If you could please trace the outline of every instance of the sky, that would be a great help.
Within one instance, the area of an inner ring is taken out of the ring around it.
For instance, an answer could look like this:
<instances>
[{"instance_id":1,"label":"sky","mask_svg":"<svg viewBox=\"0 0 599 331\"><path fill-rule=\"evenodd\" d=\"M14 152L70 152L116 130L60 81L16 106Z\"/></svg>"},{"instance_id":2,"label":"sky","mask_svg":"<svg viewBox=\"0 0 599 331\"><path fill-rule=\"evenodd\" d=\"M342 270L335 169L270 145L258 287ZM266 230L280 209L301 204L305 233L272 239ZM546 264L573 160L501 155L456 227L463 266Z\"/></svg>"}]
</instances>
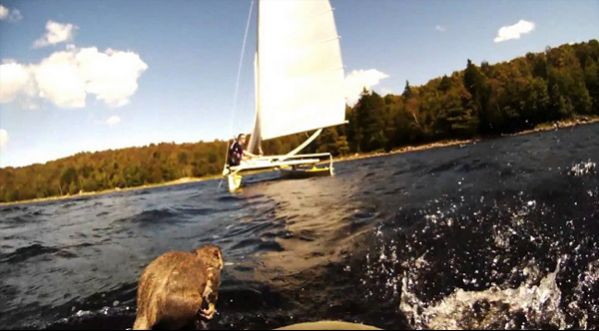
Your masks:
<instances>
[{"instance_id":1,"label":"sky","mask_svg":"<svg viewBox=\"0 0 599 331\"><path fill-rule=\"evenodd\" d=\"M253 54L255 49L255 17L250 22L246 50L242 53L244 33L252 0L173 0L169 1L113 0L0 0L0 167L29 165L68 156L83 151L95 151L164 142L192 142L231 138L235 133L252 131L254 114ZM537 1L516 0L492 1L462 0L446 1L372 0L331 0L340 41L346 79L346 101L350 104L354 103L363 87L385 94L402 92L407 79L411 85L421 85L434 78L464 69L467 61L496 63L565 43L581 42L599 38L599 0ZM243 53L243 57L236 99L238 68Z\"/></svg>"}]
</instances>

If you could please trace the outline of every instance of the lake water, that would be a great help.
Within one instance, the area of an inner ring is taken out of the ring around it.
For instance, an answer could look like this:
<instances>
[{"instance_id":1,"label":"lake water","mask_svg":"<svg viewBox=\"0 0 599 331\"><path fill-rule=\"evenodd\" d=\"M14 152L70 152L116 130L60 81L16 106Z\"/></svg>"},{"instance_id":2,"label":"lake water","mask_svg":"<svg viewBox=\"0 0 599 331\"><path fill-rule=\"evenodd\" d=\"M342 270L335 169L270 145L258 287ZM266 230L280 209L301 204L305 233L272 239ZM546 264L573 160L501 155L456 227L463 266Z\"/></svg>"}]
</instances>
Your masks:
<instances>
[{"instance_id":1,"label":"lake water","mask_svg":"<svg viewBox=\"0 0 599 331\"><path fill-rule=\"evenodd\" d=\"M240 194L230 195L218 180L60 201L0 207L0 328L55 328L68 329L131 328L135 317L137 282L142 270L150 261L168 250L190 250L204 243L216 243L223 249L225 264L216 317L204 326L221 329L272 328L292 323L328 319L364 322L385 328L599 328L599 168L599 124L542 133L500 138L459 146L337 163L336 176L296 180L274 180L275 174L254 175Z\"/></svg>"}]
</instances>

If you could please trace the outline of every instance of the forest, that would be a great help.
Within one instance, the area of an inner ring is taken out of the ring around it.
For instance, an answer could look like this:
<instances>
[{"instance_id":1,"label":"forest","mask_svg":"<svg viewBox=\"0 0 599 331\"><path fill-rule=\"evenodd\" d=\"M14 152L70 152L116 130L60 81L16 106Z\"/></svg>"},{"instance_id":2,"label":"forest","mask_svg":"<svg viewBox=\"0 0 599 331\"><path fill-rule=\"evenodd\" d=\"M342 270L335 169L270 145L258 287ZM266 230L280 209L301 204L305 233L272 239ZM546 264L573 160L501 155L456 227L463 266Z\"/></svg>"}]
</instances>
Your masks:
<instances>
[{"instance_id":1,"label":"forest","mask_svg":"<svg viewBox=\"0 0 599 331\"><path fill-rule=\"evenodd\" d=\"M468 59L465 69L433 79L421 86L411 86L407 80L402 95L383 95L364 90L357 104L346 109L348 124L325 129L318 139L307 148L308 152L327 151L336 156L377 151L389 151L402 146L428 143L441 140L493 136L530 129L539 124L583 116L588 117L599 116L599 42L594 39L584 43L568 44L553 48L547 47L544 52L527 54L510 61L492 64L483 61L479 66ZM180 144L170 143L151 144L147 146L89 153L85 152L61 159L19 168L7 167L0 169L0 202L69 195L80 193L166 182L185 177L201 177L219 174L223 168L228 141L216 141ZM264 153L286 153L304 140L307 134L298 134L263 142Z\"/></svg>"}]
</instances>

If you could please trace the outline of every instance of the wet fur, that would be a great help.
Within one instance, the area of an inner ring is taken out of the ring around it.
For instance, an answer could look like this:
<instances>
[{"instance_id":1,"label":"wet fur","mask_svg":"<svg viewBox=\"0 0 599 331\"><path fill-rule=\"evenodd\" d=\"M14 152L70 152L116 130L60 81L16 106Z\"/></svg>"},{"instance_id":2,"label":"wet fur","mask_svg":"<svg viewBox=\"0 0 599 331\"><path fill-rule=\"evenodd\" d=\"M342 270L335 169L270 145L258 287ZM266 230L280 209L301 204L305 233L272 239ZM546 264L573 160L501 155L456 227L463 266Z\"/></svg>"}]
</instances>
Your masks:
<instances>
[{"instance_id":1,"label":"wet fur","mask_svg":"<svg viewBox=\"0 0 599 331\"><path fill-rule=\"evenodd\" d=\"M215 245L205 245L191 252L167 252L156 259L146 267L140 279L137 294L137 315L133 329L149 329L156 327L171 329L179 329L193 324L201 318L210 320L215 312L215 306L218 295L218 288L220 284L220 275L223 265L221 250Z\"/></svg>"}]
</instances>

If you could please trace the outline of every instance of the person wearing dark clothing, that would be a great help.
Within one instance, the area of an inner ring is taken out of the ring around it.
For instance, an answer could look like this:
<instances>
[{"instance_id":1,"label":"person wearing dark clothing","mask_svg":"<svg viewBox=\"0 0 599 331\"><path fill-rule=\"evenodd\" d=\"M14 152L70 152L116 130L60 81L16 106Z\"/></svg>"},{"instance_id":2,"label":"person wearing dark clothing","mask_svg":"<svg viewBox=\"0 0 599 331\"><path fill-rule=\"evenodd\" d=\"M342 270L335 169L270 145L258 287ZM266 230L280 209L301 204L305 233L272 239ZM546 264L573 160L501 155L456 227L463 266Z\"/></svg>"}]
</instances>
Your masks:
<instances>
[{"instance_id":1,"label":"person wearing dark clothing","mask_svg":"<svg viewBox=\"0 0 599 331\"><path fill-rule=\"evenodd\" d=\"M242 143L240 141L241 135L240 135L237 140L234 141L231 145L229 149L229 156L228 158L229 162L229 166L237 166L240 164L244 154L244 151ZM245 137L243 137L243 140L245 140Z\"/></svg>"},{"instance_id":2,"label":"person wearing dark clothing","mask_svg":"<svg viewBox=\"0 0 599 331\"><path fill-rule=\"evenodd\" d=\"M241 161L247 159L247 157L256 157L256 155L244 150L244 146L246 142L246 138L245 134L239 134L237 138L231 145L229 148L228 163L229 166L236 166L240 165Z\"/></svg>"}]
</instances>

